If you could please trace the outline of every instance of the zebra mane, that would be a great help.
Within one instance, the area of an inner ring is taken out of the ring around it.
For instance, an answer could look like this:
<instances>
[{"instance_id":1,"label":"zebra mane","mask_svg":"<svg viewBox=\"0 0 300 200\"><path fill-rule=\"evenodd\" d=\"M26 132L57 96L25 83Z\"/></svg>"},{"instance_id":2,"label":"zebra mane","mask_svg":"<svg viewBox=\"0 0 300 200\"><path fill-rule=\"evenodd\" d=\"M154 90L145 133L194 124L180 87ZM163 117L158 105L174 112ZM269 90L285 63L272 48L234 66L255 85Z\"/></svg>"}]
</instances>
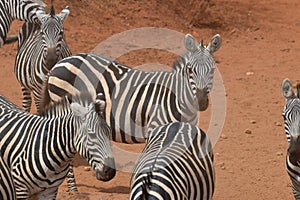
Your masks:
<instances>
[{"instance_id":1,"label":"zebra mane","mask_svg":"<svg viewBox=\"0 0 300 200\"><path fill-rule=\"evenodd\" d=\"M297 87L297 98L300 98L300 83L298 83L296 87Z\"/></svg>"},{"instance_id":2,"label":"zebra mane","mask_svg":"<svg viewBox=\"0 0 300 200\"><path fill-rule=\"evenodd\" d=\"M54 102L44 107L43 109L38 115L43 117L48 116L51 114L60 113L60 114L64 113L66 114L70 108L70 104L73 102L76 102L85 107L89 106L90 104L94 102L90 94L88 93L79 93L81 94L73 95L67 95L60 99L60 101Z\"/></svg>"},{"instance_id":3,"label":"zebra mane","mask_svg":"<svg viewBox=\"0 0 300 200\"><path fill-rule=\"evenodd\" d=\"M193 57L192 54L193 52L190 52L188 51L178 57L173 63L172 68L176 70L182 70L184 67L185 66L190 62L192 57ZM202 52L206 50L207 50L205 45L203 44L203 40L202 40L199 45L197 50L195 52L197 55L199 55L199 53L196 53L197 52Z\"/></svg>"},{"instance_id":4,"label":"zebra mane","mask_svg":"<svg viewBox=\"0 0 300 200\"><path fill-rule=\"evenodd\" d=\"M51 17L54 17L55 15L55 9L53 5L53 3L50 8L50 12L49 13Z\"/></svg>"}]
</instances>

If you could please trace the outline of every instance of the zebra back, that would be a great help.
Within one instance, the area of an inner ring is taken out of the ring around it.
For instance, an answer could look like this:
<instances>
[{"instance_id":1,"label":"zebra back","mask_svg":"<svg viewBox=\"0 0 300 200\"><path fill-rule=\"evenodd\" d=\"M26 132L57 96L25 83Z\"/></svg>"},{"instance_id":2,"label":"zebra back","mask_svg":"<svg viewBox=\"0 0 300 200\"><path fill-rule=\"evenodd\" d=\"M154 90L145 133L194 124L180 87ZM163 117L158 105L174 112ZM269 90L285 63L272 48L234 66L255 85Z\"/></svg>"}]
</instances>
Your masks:
<instances>
[{"instance_id":1,"label":"zebra back","mask_svg":"<svg viewBox=\"0 0 300 200\"><path fill-rule=\"evenodd\" d=\"M153 130L150 134L148 140L144 149L137 161L132 173L130 199L211 199L214 191L214 181L215 177L214 172L212 148L211 144L205 133L200 129L193 125L186 123L175 122L170 124L159 127Z\"/></svg>"}]
</instances>

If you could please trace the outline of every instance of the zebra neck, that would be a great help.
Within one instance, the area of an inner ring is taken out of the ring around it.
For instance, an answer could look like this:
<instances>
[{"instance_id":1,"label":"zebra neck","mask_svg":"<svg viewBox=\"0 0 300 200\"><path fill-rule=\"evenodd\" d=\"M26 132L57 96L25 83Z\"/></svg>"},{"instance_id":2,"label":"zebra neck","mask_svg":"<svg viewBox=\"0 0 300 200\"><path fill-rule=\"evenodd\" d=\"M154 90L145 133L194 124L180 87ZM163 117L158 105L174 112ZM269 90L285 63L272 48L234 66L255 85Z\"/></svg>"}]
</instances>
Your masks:
<instances>
[{"instance_id":1,"label":"zebra neck","mask_svg":"<svg viewBox=\"0 0 300 200\"><path fill-rule=\"evenodd\" d=\"M9 30L13 19L12 18L9 14L4 11L3 10L3 6L4 6L2 1L0 1L0 22L1 20L0 27L0 36L3 41L3 43L4 43L7 36L7 34Z\"/></svg>"},{"instance_id":2,"label":"zebra neck","mask_svg":"<svg viewBox=\"0 0 300 200\"><path fill-rule=\"evenodd\" d=\"M190 122L193 121L197 120L197 108L196 104L197 100L192 90L189 78L186 73L184 68L180 68L180 69L175 71L176 77L175 75L176 84L173 84L175 88L172 89L177 92L175 92L178 103L180 106L181 114L183 119L185 119L184 121Z\"/></svg>"}]
</instances>

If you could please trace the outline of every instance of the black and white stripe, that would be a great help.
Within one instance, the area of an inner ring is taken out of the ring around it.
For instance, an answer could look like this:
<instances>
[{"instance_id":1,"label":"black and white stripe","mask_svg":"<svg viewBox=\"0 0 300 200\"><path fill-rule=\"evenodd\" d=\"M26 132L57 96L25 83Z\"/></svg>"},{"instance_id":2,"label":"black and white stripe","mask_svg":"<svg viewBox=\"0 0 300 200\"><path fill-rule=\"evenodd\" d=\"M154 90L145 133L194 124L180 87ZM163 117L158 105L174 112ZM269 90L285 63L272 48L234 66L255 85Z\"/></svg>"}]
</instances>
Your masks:
<instances>
[{"instance_id":1,"label":"black and white stripe","mask_svg":"<svg viewBox=\"0 0 300 200\"><path fill-rule=\"evenodd\" d=\"M203 131L197 127L187 123L175 122L154 129L150 134L145 147L138 160L136 165L133 170L131 182L130 200L155 199L171 200L176 199L204 200L212 199L214 191L215 176L214 172L212 146L209 139Z\"/></svg>"},{"instance_id":2,"label":"black and white stripe","mask_svg":"<svg viewBox=\"0 0 300 200\"><path fill-rule=\"evenodd\" d=\"M65 7L60 14L55 14L54 8L52 5L48 15L41 10L37 11L36 15L40 23L35 23L25 22L20 31L18 42L19 42L18 47L15 64L15 69L14 69L17 79L21 85L23 97L23 107L26 111L30 111L31 105L31 92L33 92L35 103L38 111L40 111L39 107L43 82L46 80L46 76L53 66L60 60L71 55L71 53L65 39L63 23L66 18L69 14L69 7Z\"/></svg>"},{"instance_id":3,"label":"black and white stripe","mask_svg":"<svg viewBox=\"0 0 300 200\"><path fill-rule=\"evenodd\" d=\"M45 5L41 0L1 0L0 3L0 47L4 44L11 24L14 19L23 20L25 20L34 23L38 23L37 17L35 13L38 9L42 9Z\"/></svg>"},{"instance_id":4,"label":"black and white stripe","mask_svg":"<svg viewBox=\"0 0 300 200\"><path fill-rule=\"evenodd\" d=\"M285 97L286 101L282 114L284 119L284 124L286 136L289 143L289 146L287 151L286 160L286 168L291 180L293 193L296 200L300 200L300 84L297 85L297 91L298 92L294 93L292 84L289 79L285 79L282 84L281 91L283 96Z\"/></svg>"},{"instance_id":5,"label":"black and white stripe","mask_svg":"<svg viewBox=\"0 0 300 200\"><path fill-rule=\"evenodd\" d=\"M0 156L0 199L3 200L12 200L16 199L16 195L15 188L14 184L10 167L9 168L1 155Z\"/></svg>"},{"instance_id":6,"label":"black and white stripe","mask_svg":"<svg viewBox=\"0 0 300 200\"><path fill-rule=\"evenodd\" d=\"M106 110L106 120L112 129L112 140L125 143L133 143L144 142L147 137L147 131L161 125L176 121L183 121L195 124L198 122L197 110L205 110L208 106L208 94L212 89L215 64L213 57L213 53L218 50L221 45L221 38L218 34L214 36L208 46L204 46L202 43L197 43L191 35L187 34L185 38L185 45L187 52L176 60L174 64L174 70L171 72L146 72L131 68L120 63L99 55L89 54L80 54L69 57L62 60L54 66L49 75L48 83L44 89L44 97L43 103L47 104L50 100L57 101L64 95L68 93L74 94L80 91L89 91L94 95L99 92L104 93L108 106Z\"/></svg>"},{"instance_id":7,"label":"black and white stripe","mask_svg":"<svg viewBox=\"0 0 300 200\"><path fill-rule=\"evenodd\" d=\"M97 97L96 101L89 95L81 94L77 96L67 97L56 103L40 114L36 115L30 114L18 108L2 96L0 103L0 150L3 160L11 170L15 186L17 198L22 198L27 199L32 195L36 194L39 199L55 199L58 187L63 181L69 170L70 162L74 157L76 152L88 161L94 171L98 180L107 181L111 179L115 176L114 162L109 139L110 129L103 118L103 111L105 108L105 102Z\"/></svg>"}]
</instances>

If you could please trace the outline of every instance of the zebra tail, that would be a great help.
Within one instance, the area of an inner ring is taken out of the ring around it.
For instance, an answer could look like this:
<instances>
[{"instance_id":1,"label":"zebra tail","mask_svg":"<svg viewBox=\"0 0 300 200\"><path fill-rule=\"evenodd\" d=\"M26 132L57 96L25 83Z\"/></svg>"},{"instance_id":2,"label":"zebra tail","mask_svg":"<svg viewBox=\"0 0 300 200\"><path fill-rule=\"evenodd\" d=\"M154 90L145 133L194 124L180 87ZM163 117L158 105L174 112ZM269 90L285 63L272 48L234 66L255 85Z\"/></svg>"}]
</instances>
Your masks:
<instances>
[{"instance_id":1,"label":"zebra tail","mask_svg":"<svg viewBox=\"0 0 300 200\"><path fill-rule=\"evenodd\" d=\"M40 113L44 111L49 105L51 102L50 96L48 90L48 84L49 74L47 74L42 86L41 99L39 107L41 109L38 112Z\"/></svg>"},{"instance_id":2,"label":"zebra tail","mask_svg":"<svg viewBox=\"0 0 300 200\"><path fill-rule=\"evenodd\" d=\"M13 36L8 36L5 40L4 44L10 44L15 42L18 41L18 35L11 35Z\"/></svg>"},{"instance_id":3,"label":"zebra tail","mask_svg":"<svg viewBox=\"0 0 300 200\"><path fill-rule=\"evenodd\" d=\"M148 173L147 171L147 176L145 177L143 177L142 184L142 199L140 200L147 200L149 195L148 193L150 189L151 185L151 181L150 180L153 176L151 171L149 171Z\"/></svg>"}]
</instances>

